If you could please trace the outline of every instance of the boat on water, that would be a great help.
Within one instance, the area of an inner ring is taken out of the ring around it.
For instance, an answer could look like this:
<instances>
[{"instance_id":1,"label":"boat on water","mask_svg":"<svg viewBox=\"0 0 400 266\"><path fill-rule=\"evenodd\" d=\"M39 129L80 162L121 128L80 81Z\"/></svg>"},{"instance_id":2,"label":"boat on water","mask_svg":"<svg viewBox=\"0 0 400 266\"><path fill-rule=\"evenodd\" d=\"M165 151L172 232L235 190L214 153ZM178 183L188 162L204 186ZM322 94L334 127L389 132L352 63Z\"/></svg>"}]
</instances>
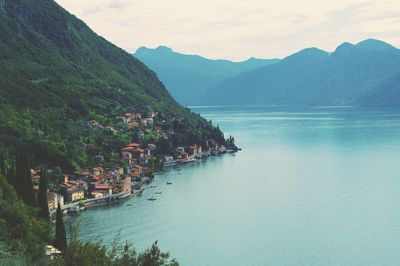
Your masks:
<instances>
[{"instance_id":1,"label":"boat on water","mask_svg":"<svg viewBox=\"0 0 400 266\"><path fill-rule=\"evenodd\" d=\"M179 175L183 174L181 173L183 172L178 172Z\"/></svg>"},{"instance_id":2,"label":"boat on water","mask_svg":"<svg viewBox=\"0 0 400 266\"><path fill-rule=\"evenodd\" d=\"M149 198L146 200L150 201L154 201L158 199L154 198Z\"/></svg>"},{"instance_id":3,"label":"boat on water","mask_svg":"<svg viewBox=\"0 0 400 266\"><path fill-rule=\"evenodd\" d=\"M170 182L166 182L167 185L172 185L172 183Z\"/></svg>"},{"instance_id":4,"label":"boat on water","mask_svg":"<svg viewBox=\"0 0 400 266\"><path fill-rule=\"evenodd\" d=\"M158 194L158 195L163 193L161 192L156 192L153 194Z\"/></svg>"},{"instance_id":5,"label":"boat on water","mask_svg":"<svg viewBox=\"0 0 400 266\"><path fill-rule=\"evenodd\" d=\"M81 209L80 210L79 206L71 206L73 207L69 207L67 210L67 214L76 214L74 215L78 214Z\"/></svg>"},{"instance_id":6,"label":"boat on water","mask_svg":"<svg viewBox=\"0 0 400 266\"><path fill-rule=\"evenodd\" d=\"M180 160L168 160L164 162L163 165L165 167L171 166L175 166L179 164L180 162Z\"/></svg>"}]
</instances>

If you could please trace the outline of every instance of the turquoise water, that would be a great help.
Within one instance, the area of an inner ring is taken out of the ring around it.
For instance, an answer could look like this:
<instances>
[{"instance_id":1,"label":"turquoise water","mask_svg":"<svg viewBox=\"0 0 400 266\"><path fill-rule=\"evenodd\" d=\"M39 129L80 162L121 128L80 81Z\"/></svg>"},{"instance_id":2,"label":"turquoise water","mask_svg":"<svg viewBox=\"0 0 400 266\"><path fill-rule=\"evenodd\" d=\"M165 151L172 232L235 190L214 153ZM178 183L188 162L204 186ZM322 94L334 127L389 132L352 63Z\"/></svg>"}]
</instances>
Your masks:
<instances>
[{"instance_id":1,"label":"turquoise water","mask_svg":"<svg viewBox=\"0 0 400 266\"><path fill-rule=\"evenodd\" d=\"M235 156L227 155L158 174L153 185L158 187L146 190L143 196L135 198L115 207L105 207L85 212L80 215L82 239L94 238L101 233L106 242L120 230L123 238L131 240L140 251L157 239L161 248L169 251L183 265L400 265L400 112L388 110L365 110L353 108L310 108L306 109L281 107L198 107L192 109L217 124L228 134L234 135L237 143L244 149ZM150 196L158 198L155 202L146 201ZM167 181L172 182L170 186L165 185ZM159 196L153 192L163 192Z\"/></svg>"}]
</instances>

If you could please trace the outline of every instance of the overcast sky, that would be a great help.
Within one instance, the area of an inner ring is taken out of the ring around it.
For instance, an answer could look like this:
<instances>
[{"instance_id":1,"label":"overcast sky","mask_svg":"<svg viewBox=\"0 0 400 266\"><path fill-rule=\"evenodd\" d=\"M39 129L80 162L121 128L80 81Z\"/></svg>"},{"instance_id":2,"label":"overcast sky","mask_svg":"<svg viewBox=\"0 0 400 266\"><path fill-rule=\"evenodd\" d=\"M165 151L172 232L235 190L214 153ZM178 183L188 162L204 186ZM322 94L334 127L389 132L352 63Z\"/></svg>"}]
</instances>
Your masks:
<instances>
[{"instance_id":1,"label":"overcast sky","mask_svg":"<svg viewBox=\"0 0 400 266\"><path fill-rule=\"evenodd\" d=\"M55 0L63 7L87 23L95 32L129 52L134 52L140 45L152 48L165 44L177 51L190 54L198 54L211 58L219 58L235 60L243 60L252 56L260 58L281 58L307 47L316 47L329 51L334 50L337 45L345 41L354 43L367 38L379 38L400 48L400 0L223 0L59 0Z\"/></svg>"}]
</instances>

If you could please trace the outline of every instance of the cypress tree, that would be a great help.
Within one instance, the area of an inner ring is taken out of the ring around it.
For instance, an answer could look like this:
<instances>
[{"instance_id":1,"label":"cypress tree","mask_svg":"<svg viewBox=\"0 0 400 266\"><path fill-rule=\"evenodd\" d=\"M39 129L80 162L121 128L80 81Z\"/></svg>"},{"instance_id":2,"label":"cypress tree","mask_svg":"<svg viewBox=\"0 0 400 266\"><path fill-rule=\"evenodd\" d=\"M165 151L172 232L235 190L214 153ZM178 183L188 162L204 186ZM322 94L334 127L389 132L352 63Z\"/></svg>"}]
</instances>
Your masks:
<instances>
[{"instance_id":1,"label":"cypress tree","mask_svg":"<svg viewBox=\"0 0 400 266\"><path fill-rule=\"evenodd\" d=\"M37 198L39 210L39 217L43 218L44 219L49 220L49 212L47 196L47 177L43 168L41 171L41 176L40 180L38 196Z\"/></svg>"},{"instance_id":2,"label":"cypress tree","mask_svg":"<svg viewBox=\"0 0 400 266\"><path fill-rule=\"evenodd\" d=\"M27 155L25 149L20 148L16 150L15 183L15 188L19 196L24 202L26 204L30 206L36 206L35 201L33 190L32 180Z\"/></svg>"},{"instance_id":3,"label":"cypress tree","mask_svg":"<svg viewBox=\"0 0 400 266\"><path fill-rule=\"evenodd\" d=\"M54 247L62 251L66 249L67 248L67 244L65 228L64 226L63 217L61 209L60 203L58 203L56 214L56 229L55 236Z\"/></svg>"},{"instance_id":4,"label":"cypress tree","mask_svg":"<svg viewBox=\"0 0 400 266\"><path fill-rule=\"evenodd\" d=\"M3 151L0 154L0 175L4 176L5 178L6 174L6 166L5 159Z\"/></svg>"},{"instance_id":5,"label":"cypress tree","mask_svg":"<svg viewBox=\"0 0 400 266\"><path fill-rule=\"evenodd\" d=\"M16 184L15 186L15 164L14 160L11 160L11 164L8 168L7 166L6 173L6 178L9 183L10 184L15 188Z\"/></svg>"}]
</instances>

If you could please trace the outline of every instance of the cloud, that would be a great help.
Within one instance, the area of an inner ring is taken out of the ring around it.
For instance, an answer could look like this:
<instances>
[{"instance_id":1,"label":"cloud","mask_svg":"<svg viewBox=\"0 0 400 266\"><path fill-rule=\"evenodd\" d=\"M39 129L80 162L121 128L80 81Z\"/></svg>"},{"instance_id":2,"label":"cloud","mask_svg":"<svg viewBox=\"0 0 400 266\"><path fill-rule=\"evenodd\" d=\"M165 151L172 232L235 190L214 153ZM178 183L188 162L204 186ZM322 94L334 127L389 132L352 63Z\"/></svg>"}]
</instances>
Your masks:
<instances>
[{"instance_id":1,"label":"cloud","mask_svg":"<svg viewBox=\"0 0 400 266\"><path fill-rule=\"evenodd\" d=\"M112 0L108 5L109 8L114 9L121 9L129 7L133 4L132 1L126 0Z\"/></svg>"},{"instance_id":2,"label":"cloud","mask_svg":"<svg viewBox=\"0 0 400 266\"><path fill-rule=\"evenodd\" d=\"M178 51L193 54L199 54L213 58L224 58L238 60L252 56L259 57L282 57L306 47L312 46L331 51L339 44L345 41L356 42L368 38L382 38L399 47L400 41L395 37L400 35L400 1L394 0L373 1L369 0L252 0L243 1L233 0L171 0L167 1L153 0L100 0L92 1L70 0L55 0L60 4L83 20L99 34L130 52L141 46L156 47L161 44L167 45Z\"/></svg>"}]
</instances>

